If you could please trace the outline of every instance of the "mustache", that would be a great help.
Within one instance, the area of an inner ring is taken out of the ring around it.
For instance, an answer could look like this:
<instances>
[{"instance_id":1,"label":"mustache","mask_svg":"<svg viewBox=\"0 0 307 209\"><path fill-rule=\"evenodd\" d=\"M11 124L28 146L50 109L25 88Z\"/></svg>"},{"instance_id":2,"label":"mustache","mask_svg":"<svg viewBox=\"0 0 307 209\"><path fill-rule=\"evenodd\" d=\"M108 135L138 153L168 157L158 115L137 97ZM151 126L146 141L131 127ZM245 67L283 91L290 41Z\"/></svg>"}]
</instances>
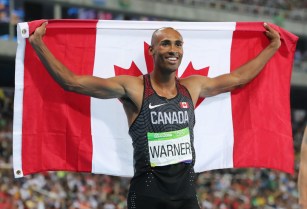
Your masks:
<instances>
[{"instance_id":1,"label":"mustache","mask_svg":"<svg viewBox=\"0 0 307 209\"><path fill-rule=\"evenodd\" d=\"M168 52L169 55L178 57L182 55L178 52Z\"/></svg>"}]
</instances>

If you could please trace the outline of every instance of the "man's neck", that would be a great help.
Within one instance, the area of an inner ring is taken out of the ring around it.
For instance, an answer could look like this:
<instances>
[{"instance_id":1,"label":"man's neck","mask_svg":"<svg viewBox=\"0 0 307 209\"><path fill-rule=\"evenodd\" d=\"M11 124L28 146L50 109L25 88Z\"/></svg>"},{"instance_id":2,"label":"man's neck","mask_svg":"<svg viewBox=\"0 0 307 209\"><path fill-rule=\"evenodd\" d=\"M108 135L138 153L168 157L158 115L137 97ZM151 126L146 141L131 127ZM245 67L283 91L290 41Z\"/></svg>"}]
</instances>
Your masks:
<instances>
[{"instance_id":1,"label":"man's neck","mask_svg":"<svg viewBox=\"0 0 307 209\"><path fill-rule=\"evenodd\" d=\"M174 87L176 83L176 71L169 73L163 73L156 70L153 70L150 75L152 81L161 87L165 87L167 88Z\"/></svg>"},{"instance_id":2,"label":"man's neck","mask_svg":"<svg viewBox=\"0 0 307 209\"><path fill-rule=\"evenodd\" d=\"M157 93L159 95L163 97L170 98L172 98L176 96L177 95L176 80L176 72L174 72L167 74L162 74L156 71L153 71L150 75L151 82L152 86Z\"/></svg>"}]
</instances>

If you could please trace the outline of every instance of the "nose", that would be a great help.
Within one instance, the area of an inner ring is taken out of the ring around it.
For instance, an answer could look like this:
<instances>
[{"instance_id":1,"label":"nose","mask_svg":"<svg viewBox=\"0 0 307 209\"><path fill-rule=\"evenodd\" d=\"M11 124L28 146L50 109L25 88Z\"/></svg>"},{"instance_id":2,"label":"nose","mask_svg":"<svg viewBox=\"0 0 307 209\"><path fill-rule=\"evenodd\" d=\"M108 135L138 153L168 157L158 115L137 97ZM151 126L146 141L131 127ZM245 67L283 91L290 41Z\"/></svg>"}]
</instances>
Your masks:
<instances>
[{"instance_id":1,"label":"nose","mask_svg":"<svg viewBox=\"0 0 307 209\"><path fill-rule=\"evenodd\" d=\"M174 56L178 57L179 55L179 53L178 52L170 51L168 52L169 56Z\"/></svg>"},{"instance_id":2,"label":"nose","mask_svg":"<svg viewBox=\"0 0 307 209\"><path fill-rule=\"evenodd\" d=\"M169 49L169 53L168 51L169 55L178 55L179 53L179 49L178 48L175 44L171 44Z\"/></svg>"},{"instance_id":3,"label":"nose","mask_svg":"<svg viewBox=\"0 0 307 209\"><path fill-rule=\"evenodd\" d=\"M178 49L177 48L174 43L170 45L170 52L174 52Z\"/></svg>"}]
</instances>

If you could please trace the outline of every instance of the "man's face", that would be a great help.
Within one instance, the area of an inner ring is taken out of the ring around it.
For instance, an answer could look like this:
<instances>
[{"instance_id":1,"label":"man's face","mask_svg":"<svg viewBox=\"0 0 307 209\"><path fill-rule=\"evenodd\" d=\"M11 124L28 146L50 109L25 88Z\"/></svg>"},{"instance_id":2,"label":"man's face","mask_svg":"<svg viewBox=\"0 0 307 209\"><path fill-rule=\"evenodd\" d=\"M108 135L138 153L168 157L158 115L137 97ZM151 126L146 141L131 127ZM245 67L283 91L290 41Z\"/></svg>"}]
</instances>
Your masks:
<instances>
[{"instance_id":1,"label":"man's face","mask_svg":"<svg viewBox=\"0 0 307 209\"><path fill-rule=\"evenodd\" d=\"M153 36L152 45L149 50L153 57L155 65L155 70L161 70L165 72L173 72L177 70L181 62L183 54L183 43L182 36L175 30L171 28L164 28L162 29L157 31L155 35Z\"/></svg>"}]
</instances>

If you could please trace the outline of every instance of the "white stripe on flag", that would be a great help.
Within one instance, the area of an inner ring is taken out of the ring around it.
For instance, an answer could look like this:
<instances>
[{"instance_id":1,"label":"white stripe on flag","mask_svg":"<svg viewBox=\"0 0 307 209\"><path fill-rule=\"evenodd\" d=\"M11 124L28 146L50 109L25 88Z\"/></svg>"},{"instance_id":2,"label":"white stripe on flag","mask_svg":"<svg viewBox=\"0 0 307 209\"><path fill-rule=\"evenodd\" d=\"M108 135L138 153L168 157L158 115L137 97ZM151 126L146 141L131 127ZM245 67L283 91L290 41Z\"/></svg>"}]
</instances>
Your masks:
<instances>
[{"instance_id":1,"label":"white stripe on flag","mask_svg":"<svg viewBox=\"0 0 307 209\"><path fill-rule=\"evenodd\" d=\"M234 141L233 134L232 113L231 104L231 93L224 93L214 97L206 98L199 107L195 110L196 120L196 124L194 130L195 146L196 156L195 171L198 172L215 169L233 167L233 145ZM208 77L214 77L225 73L229 73L230 69L230 62L232 38L233 31L235 30L235 23L228 23L228 28L232 25L232 30L228 30L223 32L219 31L207 31L200 36L200 32L195 32L195 35L189 37L188 34L183 33L183 37L193 40L193 45L185 42L185 61L189 60L193 60L193 66L197 69L209 66L209 70ZM199 47L201 52L194 51Z\"/></svg>"},{"instance_id":2,"label":"white stripe on flag","mask_svg":"<svg viewBox=\"0 0 307 209\"><path fill-rule=\"evenodd\" d=\"M14 126L13 133L13 153L14 175L16 177L23 177L22 166L22 125L23 105L23 101L24 79L24 61L25 49L26 41L22 35L22 29L28 33L29 28L27 23L19 23L17 26L17 37L18 45L16 53L15 66L15 80L14 103L14 109L13 128Z\"/></svg>"}]
</instances>

